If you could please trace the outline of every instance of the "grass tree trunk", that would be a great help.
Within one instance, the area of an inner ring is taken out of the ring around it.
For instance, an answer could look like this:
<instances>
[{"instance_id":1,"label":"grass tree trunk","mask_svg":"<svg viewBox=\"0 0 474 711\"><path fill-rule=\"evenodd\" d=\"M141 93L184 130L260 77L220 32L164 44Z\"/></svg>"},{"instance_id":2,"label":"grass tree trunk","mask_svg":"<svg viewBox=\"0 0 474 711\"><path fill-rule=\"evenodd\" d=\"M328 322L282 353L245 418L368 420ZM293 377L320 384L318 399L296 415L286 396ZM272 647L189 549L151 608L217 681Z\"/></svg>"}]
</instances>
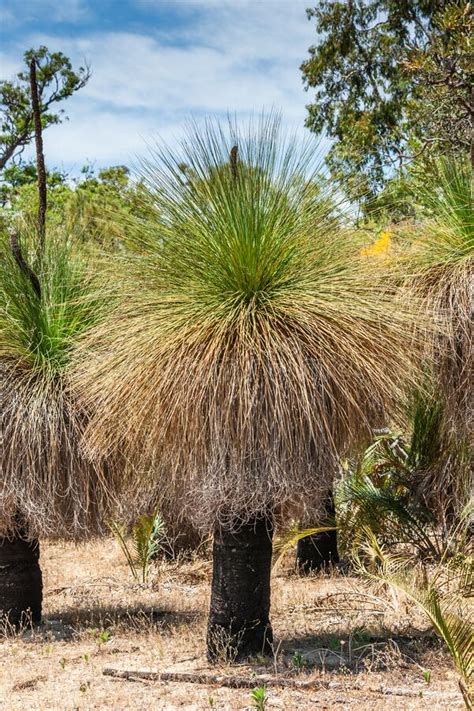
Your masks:
<instances>
[{"instance_id":1,"label":"grass tree trunk","mask_svg":"<svg viewBox=\"0 0 474 711\"><path fill-rule=\"evenodd\" d=\"M330 566L339 563L339 558L337 546L337 530L310 535L300 540L297 545L297 567L299 572L303 574L307 574L330 568ZM331 494L326 501L323 524L335 525L335 508L333 495Z\"/></svg>"},{"instance_id":2,"label":"grass tree trunk","mask_svg":"<svg viewBox=\"0 0 474 711\"><path fill-rule=\"evenodd\" d=\"M239 523L231 530L217 526L214 533L213 556L213 572L207 643L208 657L210 661L225 659L233 661L253 655L271 653L273 638L269 617L270 607L270 585L273 525L270 518L259 517L243 525Z\"/></svg>"},{"instance_id":3,"label":"grass tree trunk","mask_svg":"<svg viewBox=\"0 0 474 711\"><path fill-rule=\"evenodd\" d=\"M0 618L8 619L10 623L16 626L22 624L39 623L41 619L42 601L42 576L39 561L39 541L29 541L20 536L12 538L0 538Z\"/></svg>"}]
</instances>

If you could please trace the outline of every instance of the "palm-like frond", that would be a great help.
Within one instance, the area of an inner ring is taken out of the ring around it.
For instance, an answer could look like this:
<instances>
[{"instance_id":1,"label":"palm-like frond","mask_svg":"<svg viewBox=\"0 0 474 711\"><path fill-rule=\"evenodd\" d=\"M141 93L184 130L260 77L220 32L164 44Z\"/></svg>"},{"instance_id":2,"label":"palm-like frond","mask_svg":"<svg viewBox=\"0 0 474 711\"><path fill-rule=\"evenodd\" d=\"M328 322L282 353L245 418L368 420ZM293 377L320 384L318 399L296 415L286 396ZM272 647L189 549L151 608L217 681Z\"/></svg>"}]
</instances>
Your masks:
<instances>
[{"instance_id":1,"label":"palm-like frond","mask_svg":"<svg viewBox=\"0 0 474 711\"><path fill-rule=\"evenodd\" d=\"M93 465L85 459L81 450L81 441L87 417L69 388L67 377L67 368L74 339L92 324L100 311L100 305L90 297L91 290L90 263L74 249L72 242L62 235L50 235L42 259L35 256L33 237L23 234L21 242L11 244L6 236L2 237L0 247L0 457L2 471L0 482L0 529L2 535L12 533L18 524L30 535L57 535L80 537L100 528L100 512L106 509L112 499L114 478L112 471Z\"/></svg>"},{"instance_id":2,"label":"palm-like frond","mask_svg":"<svg viewBox=\"0 0 474 711\"><path fill-rule=\"evenodd\" d=\"M401 302L389 279L383 279L372 262L359 255L350 230L343 226L312 186L314 147L282 139L274 116L244 130L208 122L203 129L192 128L176 156L165 149L153 153L146 165L145 180L160 219L130 224L129 234L141 247L124 263L115 260L115 281L121 282L122 296L110 319L90 331L76 357L75 382L95 416L88 431L91 450L105 453L119 446L151 460L162 487L169 483L177 500L183 491L199 492L200 507L189 507L193 517L213 518L292 506L317 505L328 486L321 486L321 476L331 478L337 452L366 435L370 426L403 399L404 384L413 378L418 344L414 334L414 309ZM190 168L183 175L182 162Z\"/></svg>"},{"instance_id":3,"label":"palm-like frond","mask_svg":"<svg viewBox=\"0 0 474 711\"><path fill-rule=\"evenodd\" d=\"M410 543L416 547L420 554L429 558L439 559L440 553L437 539L433 531L433 521L428 511L419 506L409 504L406 494L397 491L395 487L389 486L377 485L367 477L351 477L340 486L338 493L338 501L340 508L340 520L339 525L343 532L343 536L352 551L360 546L361 534L368 529L391 545L399 543Z\"/></svg>"},{"instance_id":4,"label":"palm-like frond","mask_svg":"<svg viewBox=\"0 0 474 711\"><path fill-rule=\"evenodd\" d=\"M159 513L149 515L142 515L133 527L132 534L137 560L141 563L142 577L143 582L147 583L147 578L149 563L156 554L158 552L164 532L164 522Z\"/></svg>"},{"instance_id":5,"label":"palm-like frond","mask_svg":"<svg viewBox=\"0 0 474 711\"><path fill-rule=\"evenodd\" d=\"M328 521L327 525L322 525L318 527L311 527L303 529L296 527L294 527L280 535L274 543L273 546L273 556L272 571L275 572L288 552L302 539L319 534L337 530L335 525L330 525Z\"/></svg>"},{"instance_id":6,"label":"palm-like frond","mask_svg":"<svg viewBox=\"0 0 474 711\"><path fill-rule=\"evenodd\" d=\"M474 561L469 556L455 566L448 567L442 562L432 568L424 567L421 576L414 567L410 558L386 552L371 531L366 531L365 556L356 556L355 561L359 573L370 580L384 583L410 598L428 619L436 632L444 642L461 677L460 686L467 708L472 708L474 697L473 677L474 671L474 619L472 603L472 593L474 582ZM376 566L368 567L366 560L376 560Z\"/></svg>"},{"instance_id":7,"label":"palm-like frond","mask_svg":"<svg viewBox=\"0 0 474 711\"><path fill-rule=\"evenodd\" d=\"M442 408L437 400L431 398L426 390L411 399L414 406L411 437L406 439L402 434L388 430L381 431L375 436L373 441L360 456L346 466L348 470L343 481L337 487L338 522L341 546L349 552L360 547L361 531L370 530L384 543L392 547L398 543L411 545L424 560L440 560L444 554L446 541L451 540L451 549L464 550L472 507L466 505L464 513L460 511L453 515L449 527L441 528L438 524L436 512L431 509L425 497L425 478L432 475L445 455L442 428Z\"/></svg>"}]
</instances>

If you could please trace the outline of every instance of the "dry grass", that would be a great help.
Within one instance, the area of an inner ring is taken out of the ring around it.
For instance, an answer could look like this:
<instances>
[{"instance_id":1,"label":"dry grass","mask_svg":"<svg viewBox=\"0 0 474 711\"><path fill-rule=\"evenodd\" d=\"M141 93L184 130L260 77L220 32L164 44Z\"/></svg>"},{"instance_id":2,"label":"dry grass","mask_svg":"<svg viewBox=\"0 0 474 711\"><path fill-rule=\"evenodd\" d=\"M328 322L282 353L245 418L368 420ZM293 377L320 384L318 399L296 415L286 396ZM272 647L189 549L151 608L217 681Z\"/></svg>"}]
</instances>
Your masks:
<instances>
[{"instance_id":1,"label":"dry grass","mask_svg":"<svg viewBox=\"0 0 474 711\"><path fill-rule=\"evenodd\" d=\"M202 685L115 680L101 675L104 667L137 670L216 672L206 664L204 646L211 563L205 558L183 563L157 563L148 586L134 584L115 542L109 539L81 545L45 543L41 551L45 582L44 627L20 635L4 634L0 644L3 663L0 670L0 708L10 711L32 709L245 709L250 707L250 693L244 690ZM459 709L463 708L456 677L440 645L425 629L415 610L401 599L370 594L357 580L340 575L299 579L288 566L280 571L273 584L272 615L276 640L274 659L255 659L252 663L218 669L219 673L249 676L261 673L305 680L319 679L329 683L329 687L319 691L280 689L268 689L269 709L351 708L368 709ZM431 685L423 679L422 669L431 669Z\"/></svg>"},{"instance_id":2,"label":"dry grass","mask_svg":"<svg viewBox=\"0 0 474 711\"><path fill-rule=\"evenodd\" d=\"M104 519L116 506L114 495L120 488L121 477L111 468L95 466L83 456L80 444L86 418L65 385L59 378L53 381L39 372L31 372L17 364L0 363L0 425L1 431L0 454L2 476L0 487L0 535L7 536L14 533L20 522L24 533L33 538L46 535L76 539L84 538L105 530Z\"/></svg>"}]
</instances>

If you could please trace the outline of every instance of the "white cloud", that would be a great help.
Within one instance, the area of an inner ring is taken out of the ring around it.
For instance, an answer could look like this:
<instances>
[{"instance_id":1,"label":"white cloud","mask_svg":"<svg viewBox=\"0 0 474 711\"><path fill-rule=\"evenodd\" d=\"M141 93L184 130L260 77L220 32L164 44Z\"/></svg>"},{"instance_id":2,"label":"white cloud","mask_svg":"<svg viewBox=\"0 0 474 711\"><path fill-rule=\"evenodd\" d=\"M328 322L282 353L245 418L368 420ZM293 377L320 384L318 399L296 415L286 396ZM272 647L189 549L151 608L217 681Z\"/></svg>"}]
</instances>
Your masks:
<instances>
[{"instance_id":1,"label":"white cloud","mask_svg":"<svg viewBox=\"0 0 474 711\"><path fill-rule=\"evenodd\" d=\"M180 10L181 20L173 30L165 33L150 22L150 31L141 34L132 32L98 32L70 37L37 35L29 39L32 45L45 44L51 49L66 52L76 66L86 59L92 66L92 77L88 85L64 104L71 121L47 130L45 138L49 161L56 164L96 158L99 164L110 162L127 162L127 156L142 151L143 139L158 131L163 135L175 134L189 114L224 114L229 111L244 116L274 107L282 112L284 121L293 127L303 127L308 96L303 90L299 68L314 37L314 27L305 19L306 0L219 0L188 0L182 4L171 4L175 11ZM141 4L155 5L151 0L135 0Z\"/></svg>"},{"instance_id":2,"label":"white cloud","mask_svg":"<svg viewBox=\"0 0 474 711\"><path fill-rule=\"evenodd\" d=\"M58 166L72 164L77 170L87 162L102 164L128 164L143 150L144 140L148 137L149 127L145 121L125 115L124 117L107 111L95 112L91 114L87 111L79 110L74 112L72 120L50 128L44 133L44 148L50 162Z\"/></svg>"},{"instance_id":3,"label":"white cloud","mask_svg":"<svg viewBox=\"0 0 474 711\"><path fill-rule=\"evenodd\" d=\"M10 55L4 52L0 52L0 64L1 78L3 79L12 80L16 78L16 74L22 69L22 65L21 56L17 57L10 56Z\"/></svg>"},{"instance_id":4,"label":"white cloud","mask_svg":"<svg viewBox=\"0 0 474 711\"><path fill-rule=\"evenodd\" d=\"M223 49L199 45L178 47L165 46L153 38L123 33L113 33L78 42L75 47L76 53L91 57L93 76L82 95L118 108L136 108L166 113L180 111L216 112L229 110L239 112L252 110L261 106L275 104L293 114L304 106L302 89L298 82L298 71L295 67L296 80L290 79L286 67L279 65L270 66L258 71L253 62L244 62L242 52L238 58Z\"/></svg>"},{"instance_id":5,"label":"white cloud","mask_svg":"<svg viewBox=\"0 0 474 711\"><path fill-rule=\"evenodd\" d=\"M46 19L52 22L59 22L78 23L87 17L90 13L90 9L86 0L24 0L21 4L16 0L3 0L3 7L0 12L0 20L4 28L9 27L16 27L27 21L43 20Z\"/></svg>"}]
</instances>

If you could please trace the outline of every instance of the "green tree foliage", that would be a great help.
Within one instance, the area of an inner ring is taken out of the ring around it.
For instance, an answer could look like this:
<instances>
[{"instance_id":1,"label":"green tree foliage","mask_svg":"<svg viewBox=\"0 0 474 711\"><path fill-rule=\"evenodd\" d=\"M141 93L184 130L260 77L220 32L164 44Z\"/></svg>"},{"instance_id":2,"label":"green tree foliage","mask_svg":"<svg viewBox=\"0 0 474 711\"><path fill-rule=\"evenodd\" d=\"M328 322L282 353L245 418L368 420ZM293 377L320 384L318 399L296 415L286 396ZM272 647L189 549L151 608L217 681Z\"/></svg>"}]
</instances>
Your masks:
<instances>
[{"instance_id":1,"label":"green tree foliage","mask_svg":"<svg viewBox=\"0 0 474 711\"><path fill-rule=\"evenodd\" d=\"M50 52L47 47L41 46L37 50L31 49L25 52L24 57L27 68L32 59L36 59L36 67L41 118L43 129L62 121L64 111L55 106L86 85L91 73L87 66L74 71L70 59L60 52ZM20 154L33 138L34 132L29 71L18 72L16 81L0 81L0 170L4 168L10 159Z\"/></svg>"},{"instance_id":2,"label":"green tree foliage","mask_svg":"<svg viewBox=\"0 0 474 711\"><path fill-rule=\"evenodd\" d=\"M474 80L474 68L472 48L474 32L474 16L471 2L458 2L451 4L434 17L435 29L429 36L425 45L421 47L414 45L409 48L404 65L413 82L422 100L416 103L411 112L413 120L417 122L419 127L416 138L420 148L418 152L423 153L429 145L433 144L444 152L471 153L471 165L474 166L474 93L472 88Z\"/></svg>"},{"instance_id":3,"label":"green tree foliage","mask_svg":"<svg viewBox=\"0 0 474 711\"><path fill-rule=\"evenodd\" d=\"M145 187L142 181L132 181L127 166L110 166L97 172L90 166L85 165L78 178L73 178L55 169L47 171L48 201L47 224L52 228L64 226L69 234L74 232L81 241L108 247L115 247L126 240L126 218L130 215L138 216L150 210L144 199ZM38 206L38 198L36 185L37 173L35 163L24 163L18 166L13 163L3 170L0 186L0 223L5 227L15 228L20 221L32 227L35 223Z\"/></svg>"},{"instance_id":4,"label":"green tree foliage","mask_svg":"<svg viewBox=\"0 0 474 711\"><path fill-rule=\"evenodd\" d=\"M31 190L28 186L36 186L37 180L37 172L36 165L32 162L27 162L20 165L13 163L4 168L2 172L0 186L0 206L4 215L10 210L16 209L19 202L22 202L22 193L28 193L29 198ZM47 172L47 180L48 190L55 190L60 186L66 186L67 175L57 170L52 170Z\"/></svg>"},{"instance_id":5,"label":"green tree foliage","mask_svg":"<svg viewBox=\"0 0 474 711\"><path fill-rule=\"evenodd\" d=\"M127 241L128 219L131 215L139 217L150 210L144 199L145 187L142 180L136 182L131 179L129 169L125 166L112 166L96 172L86 165L82 172L82 177L71 186L64 202L59 208L63 218L70 229L75 229L84 241L89 241L104 247L116 247Z\"/></svg>"},{"instance_id":6,"label":"green tree foliage","mask_svg":"<svg viewBox=\"0 0 474 711\"><path fill-rule=\"evenodd\" d=\"M309 49L310 56L301 66L305 88L316 89L313 102L308 107L307 126L314 132L326 131L335 141L328 157L328 163L336 176L345 178L352 196L357 198L376 195L396 169L401 169L413 154L434 143L440 148L453 147L464 151L471 142L473 108L470 87L472 80L472 64L469 41L472 24L471 6L468 2L451 3L444 0L349 0L343 1L321 0L316 7L307 11L308 18L315 21L319 41ZM442 110L433 111L442 99Z\"/></svg>"}]
</instances>

